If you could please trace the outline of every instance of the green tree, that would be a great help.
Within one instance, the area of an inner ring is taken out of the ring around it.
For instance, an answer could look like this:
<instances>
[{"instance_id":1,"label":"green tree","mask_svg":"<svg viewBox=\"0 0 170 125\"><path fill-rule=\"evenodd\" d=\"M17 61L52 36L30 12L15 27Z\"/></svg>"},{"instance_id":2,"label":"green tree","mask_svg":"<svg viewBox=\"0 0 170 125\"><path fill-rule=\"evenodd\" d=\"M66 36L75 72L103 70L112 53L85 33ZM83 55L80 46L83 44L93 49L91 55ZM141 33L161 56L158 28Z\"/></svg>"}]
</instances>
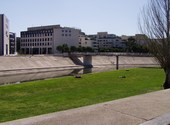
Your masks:
<instances>
[{"instance_id":1,"label":"green tree","mask_svg":"<svg viewBox=\"0 0 170 125\"><path fill-rule=\"evenodd\" d=\"M58 51L63 53L63 49L61 45L59 45L59 47L58 45L56 49L58 50Z\"/></svg>"},{"instance_id":2,"label":"green tree","mask_svg":"<svg viewBox=\"0 0 170 125\"><path fill-rule=\"evenodd\" d=\"M58 47L56 49L60 52L64 53L65 52L69 52L70 50L70 49L67 44L63 44L63 45L56 46Z\"/></svg>"},{"instance_id":3,"label":"green tree","mask_svg":"<svg viewBox=\"0 0 170 125\"><path fill-rule=\"evenodd\" d=\"M71 52L76 52L77 51L77 47L73 46L71 46L70 49Z\"/></svg>"}]
</instances>

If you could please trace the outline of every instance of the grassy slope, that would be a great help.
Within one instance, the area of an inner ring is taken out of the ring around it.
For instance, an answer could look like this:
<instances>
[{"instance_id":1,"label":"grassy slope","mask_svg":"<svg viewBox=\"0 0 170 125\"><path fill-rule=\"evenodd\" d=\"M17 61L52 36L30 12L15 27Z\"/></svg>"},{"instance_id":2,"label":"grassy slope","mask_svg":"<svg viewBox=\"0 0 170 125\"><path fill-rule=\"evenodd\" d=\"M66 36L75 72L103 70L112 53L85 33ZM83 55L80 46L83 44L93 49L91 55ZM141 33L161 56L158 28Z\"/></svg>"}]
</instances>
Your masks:
<instances>
[{"instance_id":1,"label":"grassy slope","mask_svg":"<svg viewBox=\"0 0 170 125\"><path fill-rule=\"evenodd\" d=\"M162 89L161 85L163 81L164 77L163 70L156 68L138 68L136 69L131 69L128 71L124 70L107 72L92 74L88 74L84 75L79 79L72 77L67 77L52 79L41 81L28 82L23 84L17 85L0 86L0 121L1 122L32 116L47 113L68 109L107 101L121 98L140 94ZM118 76L126 76L126 78L121 78Z\"/></svg>"}]
</instances>

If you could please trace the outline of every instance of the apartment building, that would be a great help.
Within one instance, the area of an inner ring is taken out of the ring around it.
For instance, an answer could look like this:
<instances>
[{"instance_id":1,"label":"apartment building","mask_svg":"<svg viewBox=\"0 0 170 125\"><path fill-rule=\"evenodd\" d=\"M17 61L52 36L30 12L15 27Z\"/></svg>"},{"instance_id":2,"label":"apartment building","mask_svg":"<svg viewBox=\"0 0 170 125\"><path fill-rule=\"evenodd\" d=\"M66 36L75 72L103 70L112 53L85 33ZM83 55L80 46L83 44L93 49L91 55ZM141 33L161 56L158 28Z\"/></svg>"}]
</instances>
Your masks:
<instances>
[{"instance_id":1,"label":"apartment building","mask_svg":"<svg viewBox=\"0 0 170 125\"><path fill-rule=\"evenodd\" d=\"M106 32L99 32L97 33L97 37L98 47L101 48L124 48L125 46L125 45L120 37L119 37L114 34L109 34Z\"/></svg>"},{"instance_id":2,"label":"apartment building","mask_svg":"<svg viewBox=\"0 0 170 125\"><path fill-rule=\"evenodd\" d=\"M93 45L93 41L94 42L96 41L91 39L91 38L86 35L80 35L79 38L79 47L91 47L92 49Z\"/></svg>"},{"instance_id":3,"label":"apartment building","mask_svg":"<svg viewBox=\"0 0 170 125\"><path fill-rule=\"evenodd\" d=\"M52 54L57 53L57 51L56 47L63 44L67 44L69 47L72 46L78 46L79 40L79 34L81 30L73 28L66 27L62 27L59 25L49 25L49 26L31 27L26 30L28 31L22 31L21 34L21 50L26 54Z\"/></svg>"},{"instance_id":4,"label":"apartment building","mask_svg":"<svg viewBox=\"0 0 170 125\"><path fill-rule=\"evenodd\" d=\"M108 34L108 32L99 32L95 35L88 35L88 37L92 42L92 48L95 50L103 49L106 48L104 49L115 48L124 48L127 46L123 43L125 42L119 37L114 34Z\"/></svg>"},{"instance_id":5,"label":"apartment building","mask_svg":"<svg viewBox=\"0 0 170 125\"><path fill-rule=\"evenodd\" d=\"M7 17L3 14L0 14L0 53L1 57L3 55L8 55L9 53L9 21Z\"/></svg>"}]
</instances>

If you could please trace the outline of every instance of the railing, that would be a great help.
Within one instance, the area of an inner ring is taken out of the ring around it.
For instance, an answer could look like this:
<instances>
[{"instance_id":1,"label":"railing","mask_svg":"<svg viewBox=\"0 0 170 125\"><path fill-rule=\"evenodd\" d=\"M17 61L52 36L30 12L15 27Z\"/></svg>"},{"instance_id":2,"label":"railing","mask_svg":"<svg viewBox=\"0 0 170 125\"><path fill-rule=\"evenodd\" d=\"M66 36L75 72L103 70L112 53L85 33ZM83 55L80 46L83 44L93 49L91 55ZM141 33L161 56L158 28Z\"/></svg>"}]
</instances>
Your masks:
<instances>
[{"instance_id":1,"label":"railing","mask_svg":"<svg viewBox=\"0 0 170 125\"><path fill-rule=\"evenodd\" d=\"M142 56L140 57L144 56L147 57L151 57L152 55L148 53L124 53L118 52L120 53L106 52L73 52L71 53L67 54L69 53L57 54L54 55L61 55L66 56L70 54L73 55L71 54L79 56L89 55L94 56L100 55L103 56Z\"/></svg>"}]
</instances>

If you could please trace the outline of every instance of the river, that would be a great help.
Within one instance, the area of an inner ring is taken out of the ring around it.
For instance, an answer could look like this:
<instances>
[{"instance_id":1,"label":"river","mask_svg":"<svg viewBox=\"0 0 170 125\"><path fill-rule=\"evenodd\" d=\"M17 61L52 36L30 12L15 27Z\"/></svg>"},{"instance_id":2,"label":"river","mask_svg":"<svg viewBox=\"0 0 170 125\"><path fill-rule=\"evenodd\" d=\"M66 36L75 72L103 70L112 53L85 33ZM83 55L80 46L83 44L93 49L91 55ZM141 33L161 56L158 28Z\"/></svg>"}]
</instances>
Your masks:
<instances>
[{"instance_id":1,"label":"river","mask_svg":"<svg viewBox=\"0 0 170 125\"><path fill-rule=\"evenodd\" d=\"M0 85L15 84L19 84L26 81L42 80L45 79L54 78L68 76L73 76L77 74L85 74L90 73L103 72L108 71L115 70L115 66L111 65L106 65L108 66L101 66L90 68L85 68L69 69L63 70L49 71L45 72L31 73L15 74L10 75L6 75L0 76ZM119 68L121 69L135 67L155 67L155 65L120 65Z\"/></svg>"}]
</instances>

